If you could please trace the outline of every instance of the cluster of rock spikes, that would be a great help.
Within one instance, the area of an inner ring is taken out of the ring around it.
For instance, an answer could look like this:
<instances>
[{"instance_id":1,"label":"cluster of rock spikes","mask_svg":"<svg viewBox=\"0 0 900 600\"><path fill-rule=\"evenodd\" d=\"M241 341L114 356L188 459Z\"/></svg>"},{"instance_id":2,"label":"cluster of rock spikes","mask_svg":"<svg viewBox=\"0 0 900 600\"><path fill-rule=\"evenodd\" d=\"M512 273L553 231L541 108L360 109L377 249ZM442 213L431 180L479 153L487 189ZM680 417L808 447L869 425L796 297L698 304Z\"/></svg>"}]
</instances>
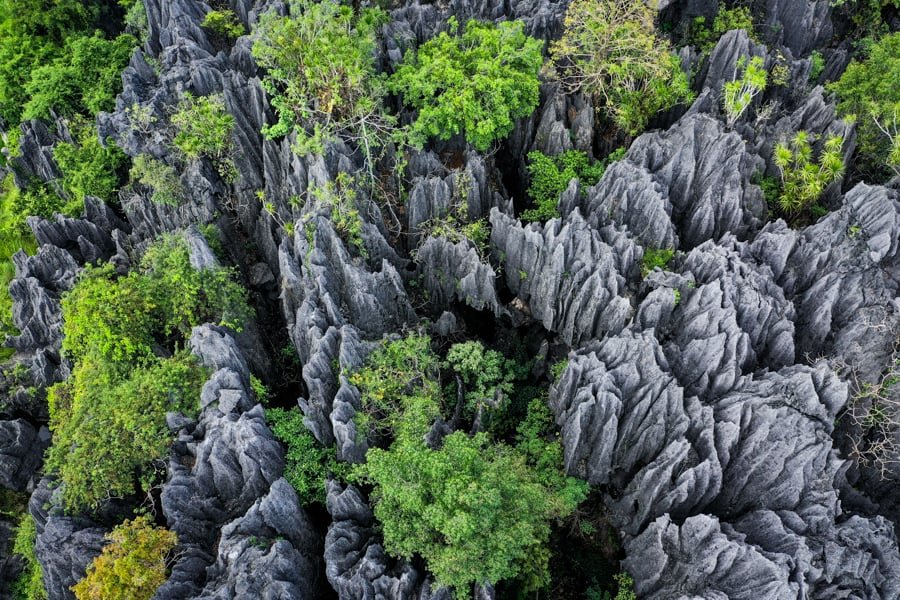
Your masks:
<instances>
[{"instance_id":1,"label":"cluster of rock spikes","mask_svg":"<svg viewBox=\"0 0 900 600\"><path fill-rule=\"evenodd\" d=\"M770 218L755 172L773 172L772 140L798 130L853 138L853 128L838 119L822 88L807 84L811 61L800 58L832 37L829 0L771 0L763 4L773 38L757 44L739 29L724 35L704 62L689 47L680 54L684 65L698 65L693 105L661 116L591 188L570 185L560 201L560 218L527 226L517 219L510 185L524 173L523 157L532 149L554 154L573 148L592 151L594 115L590 102L545 83L538 112L519 123L498 155L462 151L455 170L427 147L408 160L412 183L401 225L411 236L396 236L375 200L360 198L364 255L344 242L321 206L287 201L329 181L361 159L349 147L334 143L321 157L297 157L288 139L267 140L258 132L272 117L246 35L223 49L199 26L207 9L195 0L145 0L150 34L123 73L124 88L113 112L100 114L98 127L128 154L165 158L170 149L154 136L129 128L127 110L136 104L162 113L184 93L221 94L235 121L235 183L227 183L203 160L181 175L188 197L178 208L155 204L140 193L122 196L122 215L89 198L82 218L30 219L40 250L33 256L17 255L12 292L18 335L9 341L38 388L63 380L71 367L61 355L61 298L85 264L104 259L127 271L135 253L162 232L187 230L197 262L215 261L196 225L216 222L263 318L239 335L211 324L194 328L189 347L210 370L197 419L171 418L175 439L159 501L166 522L180 542L176 560L156 599L219 598L450 598L423 568L387 556L363 491L333 480L327 489L327 518L307 512L283 477L284 455L251 391L250 371L271 374L272 364L260 339L271 322L287 332L300 364L305 394L298 402L317 440L337 446L340 459L358 463L367 452L353 422L361 396L345 375L361 365L380 339L432 318L432 336L465 336L473 313L502 329L525 328L549 345L568 348L568 364L550 390L549 401L563 441L566 471L594 485L624 548L624 564L641 599L900 599L900 488L898 463L874 467L851 457L852 424L841 421L860 382L876 382L897 356L900 318L900 194L888 185L831 186L823 196L830 213L800 230ZM0 422L0 485L31 492L29 511L37 523L37 552L50 598L67 598L110 531L101 521L56 511L50 481L37 475L49 435L28 393L1 381L18 413ZM391 12L390 28L424 41L451 15L489 20L523 18L529 35L546 40L557 35L566 5L548 0L457 0L444 4L409 3ZM789 65L789 83L768 93L779 115L761 126L727 128L716 96L742 56L773 61L776 53ZM418 226L449 209L463 175L469 216L489 219L489 251L418 232ZM51 149L59 134L38 121L24 125L19 171L46 181L57 176ZM279 1L233 0L232 9L248 27ZM666 269L641 274L646 249L666 247L679 251ZM416 305L409 290L412 281L428 290L428 307ZM308 235L287 235L285 222L312 223ZM825 68L839 73L849 58L836 51ZM383 61L399 61L397 48L384 47ZM262 208L256 191L271 199L274 210ZM259 537L278 540L265 548L253 542ZM488 585L480 597L497 596Z\"/></svg>"}]
</instances>

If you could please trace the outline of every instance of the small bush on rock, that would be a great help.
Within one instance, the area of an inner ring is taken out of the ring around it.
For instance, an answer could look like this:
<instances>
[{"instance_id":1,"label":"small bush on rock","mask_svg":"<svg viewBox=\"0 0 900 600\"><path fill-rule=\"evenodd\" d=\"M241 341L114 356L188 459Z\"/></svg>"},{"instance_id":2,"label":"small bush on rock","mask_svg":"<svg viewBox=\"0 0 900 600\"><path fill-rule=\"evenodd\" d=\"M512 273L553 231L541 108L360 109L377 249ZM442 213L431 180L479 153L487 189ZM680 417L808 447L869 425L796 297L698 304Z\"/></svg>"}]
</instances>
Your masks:
<instances>
[{"instance_id":1,"label":"small bush on rock","mask_svg":"<svg viewBox=\"0 0 900 600\"><path fill-rule=\"evenodd\" d=\"M781 173L782 187L778 202L781 210L788 214L794 214L811 205L818 199L828 186L842 176L845 168L842 154L843 138L839 136L829 136L824 142L822 151L816 162L814 158L809 136L805 131L799 131L789 143L777 143L774 152L774 160Z\"/></svg>"},{"instance_id":2,"label":"small bush on rock","mask_svg":"<svg viewBox=\"0 0 900 600\"><path fill-rule=\"evenodd\" d=\"M651 272L657 268L665 269L674 257L675 251L668 248L658 249L649 247L644 249L644 253L641 268L642 276L646 277Z\"/></svg>"},{"instance_id":3,"label":"small bush on rock","mask_svg":"<svg viewBox=\"0 0 900 600\"><path fill-rule=\"evenodd\" d=\"M234 11L226 9L227 10L212 10L206 14L201 24L202 26L221 38L232 40L238 38L246 32L244 26L238 19Z\"/></svg>"},{"instance_id":4,"label":"small bush on rock","mask_svg":"<svg viewBox=\"0 0 900 600\"><path fill-rule=\"evenodd\" d=\"M167 575L167 558L177 544L177 537L175 533L153 525L148 516L141 516L116 526L107 537L110 542L88 568L85 578L71 588L77 600L150 600L158 588L165 582Z\"/></svg>"},{"instance_id":5,"label":"small bush on rock","mask_svg":"<svg viewBox=\"0 0 900 600\"><path fill-rule=\"evenodd\" d=\"M296 408L290 410L270 408L265 411L275 437L287 447L284 476L296 491L301 505L317 502L325 505L326 484L329 477L345 478L349 472L349 465L338 461L334 447L326 447L319 443L303 423L303 414Z\"/></svg>"},{"instance_id":6,"label":"small bush on rock","mask_svg":"<svg viewBox=\"0 0 900 600\"><path fill-rule=\"evenodd\" d=\"M615 151L603 161L590 161L586 153L575 150L569 150L555 157L548 156L538 151L533 151L528 154L529 163L527 167L531 182L527 192L537 207L522 212L522 220L531 222L548 220L559 216L558 207L559 196L566 190L571 179L577 178L582 185L588 187L597 183L610 163L621 158L624 154L624 148Z\"/></svg>"},{"instance_id":7,"label":"small bush on rock","mask_svg":"<svg viewBox=\"0 0 900 600\"><path fill-rule=\"evenodd\" d=\"M130 172L131 179L151 188L152 192L151 200L156 203L173 206L179 206L184 201L184 191L180 178L174 168L149 155L141 154L134 159L132 168Z\"/></svg>"},{"instance_id":8,"label":"small bush on rock","mask_svg":"<svg viewBox=\"0 0 900 600\"><path fill-rule=\"evenodd\" d=\"M754 98L766 89L768 74L763 65L762 57L753 57L748 61L743 56L737 63L732 80L723 84L723 104L726 115L726 122L729 127L733 127L750 106Z\"/></svg>"},{"instance_id":9,"label":"small bush on rock","mask_svg":"<svg viewBox=\"0 0 900 600\"><path fill-rule=\"evenodd\" d=\"M410 131L411 141L420 147L428 138L435 137L446 140L457 134L464 134L467 141L480 151L487 151L494 142L507 136L512 130L517 119L527 116L536 108L539 98L538 74L542 63L541 42L524 34L524 23L517 21L495 24L469 20L461 34L456 18L450 18L449 31L443 31L416 50L409 51L389 82L391 90L402 95L405 102L419 111Z\"/></svg>"}]
</instances>

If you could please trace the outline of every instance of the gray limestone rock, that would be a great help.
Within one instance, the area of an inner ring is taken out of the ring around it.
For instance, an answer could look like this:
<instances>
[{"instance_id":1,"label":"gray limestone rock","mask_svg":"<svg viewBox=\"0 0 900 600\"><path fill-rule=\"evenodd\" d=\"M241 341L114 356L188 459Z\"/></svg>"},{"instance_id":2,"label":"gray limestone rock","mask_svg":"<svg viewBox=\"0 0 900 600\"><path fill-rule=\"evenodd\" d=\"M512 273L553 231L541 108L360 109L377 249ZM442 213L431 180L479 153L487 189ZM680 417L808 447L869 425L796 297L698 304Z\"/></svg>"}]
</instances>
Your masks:
<instances>
[{"instance_id":1,"label":"gray limestone rock","mask_svg":"<svg viewBox=\"0 0 900 600\"><path fill-rule=\"evenodd\" d=\"M477 310L490 310L495 314L499 313L500 308L496 293L494 282L497 276L493 268L482 260L473 244L466 239L453 244L445 238L428 237L422 245L417 249L415 259L421 274L422 284L427 291L429 301L439 308L449 308L453 302L462 302Z\"/></svg>"},{"instance_id":2,"label":"gray limestone rock","mask_svg":"<svg viewBox=\"0 0 900 600\"><path fill-rule=\"evenodd\" d=\"M594 337L621 331L632 312L631 304L625 294L625 276L635 268L640 252L626 235L610 227L597 232L575 211L564 220L556 219L549 221L543 228L533 224L526 227L495 209L491 214L491 242L493 252L503 266L507 287L527 304L533 317L547 329L558 333L566 343L574 346Z\"/></svg>"},{"instance_id":3,"label":"gray limestone rock","mask_svg":"<svg viewBox=\"0 0 900 600\"><path fill-rule=\"evenodd\" d=\"M44 450L49 446L50 438L49 430L45 427L36 428L23 419L0 421L0 486L17 491L25 490L42 462Z\"/></svg>"},{"instance_id":4,"label":"gray limestone rock","mask_svg":"<svg viewBox=\"0 0 900 600\"><path fill-rule=\"evenodd\" d=\"M563 215L577 207L591 226L597 228L612 223L628 228L641 244L656 248L692 248L707 240L714 240L729 232L744 239L760 227L766 212L761 189L750 181L753 175L765 166L758 156L748 153L740 136L726 130L721 123L706 115L688 114L667 131L643 134L634 142L622 161L613 164L596 185L588 189L586 195L573 198L571 202L561 203Z\"/></svg>"}]
</instances>

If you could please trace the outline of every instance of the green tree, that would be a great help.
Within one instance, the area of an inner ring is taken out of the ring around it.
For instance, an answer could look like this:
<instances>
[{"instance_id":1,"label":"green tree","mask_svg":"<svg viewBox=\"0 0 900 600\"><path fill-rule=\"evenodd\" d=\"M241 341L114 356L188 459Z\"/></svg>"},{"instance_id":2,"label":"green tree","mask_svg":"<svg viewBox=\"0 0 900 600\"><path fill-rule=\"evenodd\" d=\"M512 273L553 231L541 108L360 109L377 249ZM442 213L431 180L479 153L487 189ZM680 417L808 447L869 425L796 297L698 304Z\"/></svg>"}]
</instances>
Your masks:
<instances>
[{"instance_id":1,"label":"green tree","mask_svg":"<svg viewBox=\"0 0 900 600\"><path fill-rule=\"evenodd\" d=\"M656 113L693 98L687 77L667 41L655 35L654 22L656 11L651 5L640 0L573 0L567 9L563 37L552 43L550 48L551 62L550 74L559 79L565 89L570 92L583 91L602 102L603 109L621 129L631 135L640 133Z\"/></svg>"},{"instance_id":2,"label":"green tree","mask_svg":"<svg viewBox=\"0 0 900 600\"><path fill-rule=\"evenodd\" d=\"M364 406L375 404L394 411L387 416L394 439L388 449L371 448L365 464L355 467L354 477L373 485L374 514L381 524L385 548L391 554L406 558L421 555L440 584L451 587L458 594L466 594L474 584L495 583L503 579L520 579L528 589L538 589L549 581L547 544L552 520L568 515L586 495L586 483L565 476L561 469L562 451L558 439L549 434L547 426L553 426L546 403L540 400L529 405L529 414L520 426L516 446L493 441L485 432L470 437L460 430L446 436L438 449L429 448L423 441L441 407L440 387L436 378L437 357L430 350L428 337L412 335L403 340L389 342L370 356L365 366L352 380L360 386ZM476 367L494 361L471 345L460 345L447 361L477 385ZM495 385L496 377L490 377L485 386Z\"/></svg>"},{"instance_id":3,"label":"green tree","mask_svg":"<svg viewBox=\"0 0 900 600\"><path fill-rule=\"evenodd\" d=\"M29 94L25 87L32 79L32 71L42 65L47 65L62 54L65 41L87 30L99 16L98 4L93 2L83 2L76 0L59 0L49 3L43 0L0 0L0 117L6 124L6 129L11 129L21 121L23 108L29 100Z\"/></svg>"},{"instance_id":4,"label":"green tree","mask_svg":"<svg viewBox=\"0 0 900 600\"><path fill-rule=\"evenodd\" d=\"M55 160L62 174L62 186L73 202L82 205L85 196L90 195L108 202L115 201L120 181L119 172L127 162L127 156L110 140L104 145L100 140L93 125L76 119L70 125L76 143L58 143L53 150Z\"/></svg>"},{"instance_id":5,"label":"green tree","mask_svg":"<svg viewBox=\"0 0 900 600\"><path fill-rule=\"evenodd\" d=\"M716 15L711 28L707 26L705 17L696 17L691 24L689 38L690 43L699 47L701 51L708 52L712 50L722 35L732 30L739 29L746 31L751 39L758 41L754 31L754 26L749 8L739 6L731 9L722 7Z\"/></svg>"},{"instance_id":6,"label":"green tree","mask_svg":"<svg viewBox=\"0 0 900 600\"><path fill-rule=\"evenodd\" d=\"M244 25L240 22L233 10L212 10L205 15L202 26L221 38L231 40L238 38L245 33Z\"/></svg>"},{"instance_id":7,"label":"green tree","mask_svg":"<svg viewBox=\"0 0 900 600\"><path fill-rule=\"evenodd\" d=\"M176 534L163 528L154 526L149 517L144 515L116 526L107 537L109 543L88 567L85 578L71 588L77 600L150 600L158 588L165 582L167 573L167 558L177 544Z\"/></svg>"},{"instance_id":8,"label":"green tree","mask_svg":"<svg viewBox=\"0 0 900 600\"><path fill-rule=\"evenodd\" d=\"M135 492L136 480L144 490L152 485L172 437L165 424L165 414L171 410L193 415L197 410L200 390L206 374L189 353L178 349L193 326L210 321L237 327L247 314L244 291L232 281L230 271L222 268L196 270L192 266L184 237L172 234L161 239L147 250L138 270L117 278L113 266L87 267L71 290L62 299L64 328L63 353L75 364L68 380L49 389L50 427L54 441L47 453L46 467L57 473L63 485L63 504L70 511L96 507L108 497L125 496Z\"/></svg>"},{"instance_id":9,"label":"green tree","mask_svg":"<svg viewBox=\"0 0 900 600\"><path fill-rule=\"evenodd\" d=\"M386 13L378 9L363 9L357 16L352 8L333 1L289 0L290 16L282 17L271 11L262 16L254 32L252 55L266 72L263 83L279 121L262 129L265 137L274 138L296 133L295 151L301 154L322 152L326 142L339 138L358 143L371 161L377 150L389 141L394 122L382 109L382 99L385 93L383 79L376 73L374 58L378 27L386 20Z\"/></svg>"},{"instance_id":10,"label":"green tree","mask_svg":"<svg viewBox=\"0 0 900 600\"><path fill-rule=\"evenodd\" d=\"M525 35L523 22L515 21L495 24L470 20L460 36L455 18L451 17L449 24L450 32L443 31L416 50L409 50L389 83L391 90L401 94L405 102L419 111L410 131L411 140L420 147L429 136L446 140L461 132L477 150L485 151L497 140L503 138L512 131L516 120L532 113L539 101L539 86L538 75L542 61L541 42Z\"/></svg>"},{"instance_id":11,"label":"green tree","mask_svg":"<svg viewBox=\"0 0 900 600\"><path fill-rule=\"evenodd\" d=\"M900 33L893 33L885 36L870 46L865 59L852 61L840 79L828 85L828 89L836 94L838 99L837 109L840 115L856 120L858 133L857 151L859 159L859 167L867 174L876 178L886 178L888 166L894 173L900 173L900 137L898 131L897 115L900 110Z\"/></svg>"},{"instance_id":12,"label":"green tree","mask_svg":"<svg viewBox=\"0 0 900 600\"><path fill-rule=\"evenodd\" d=\"M93 115L102 110L111 110L114 106L115 96L121 88L121 72L127 64L137 40L131 35L122 35L113 40L107 40L98 32L91 36L82 36L68 39L61 55L51 62L35 67L31 74L31 79L25 84L25 91L29 98L23 109L22 119L48 118L52 108L64 116L79 114Z\"/></svg>"}]
</instances>

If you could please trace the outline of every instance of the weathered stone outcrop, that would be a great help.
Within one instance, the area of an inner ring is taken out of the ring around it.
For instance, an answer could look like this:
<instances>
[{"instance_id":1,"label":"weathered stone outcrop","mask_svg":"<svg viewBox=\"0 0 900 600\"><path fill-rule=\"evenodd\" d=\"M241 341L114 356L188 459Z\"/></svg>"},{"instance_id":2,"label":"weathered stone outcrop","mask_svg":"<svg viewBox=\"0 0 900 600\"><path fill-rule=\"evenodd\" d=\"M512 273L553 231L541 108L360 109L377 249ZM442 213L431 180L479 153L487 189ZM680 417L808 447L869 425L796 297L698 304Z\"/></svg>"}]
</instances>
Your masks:
<instances>
[{"instance_id":1,"label":"weathered stone outcrop","mask_svg":"<svg viewBox=\"0 0 900 600\"><path fill-rule=\"evenodd\" d=\"M765 166L761 158L747 152L740 136L725 129L722 123L706 115L691 114L685 116L667 131L643 134L632 145L623 159L610 166L600 181L583 195L576 195L559 207L564 215L577 207L592 227L599 228L611 223L628 228L641 244L656 248L691 248L729 232L744 239L759 228L766 213L762 192L750 179Z\"/></svg>"},{"instance_id":2,"label":"weathered stone outcrop","mask_svg":"<svg viewBox=\"0 0 900 600\"><path fill-rule=\"evenodd\" d=\"M490 219L492 225L491 242L493 251L503 267L507 287L527 304L532 316L547 329L558 333L563 340L573 346L591 338L621 331L632 312L631 304L625 294L625 276L633 271L642 251L621 231L608 227L597 232L575 211L565 220L553 219L542 228L537 225L524 226L494 209Z\"/></svg>"}]
</instances>

